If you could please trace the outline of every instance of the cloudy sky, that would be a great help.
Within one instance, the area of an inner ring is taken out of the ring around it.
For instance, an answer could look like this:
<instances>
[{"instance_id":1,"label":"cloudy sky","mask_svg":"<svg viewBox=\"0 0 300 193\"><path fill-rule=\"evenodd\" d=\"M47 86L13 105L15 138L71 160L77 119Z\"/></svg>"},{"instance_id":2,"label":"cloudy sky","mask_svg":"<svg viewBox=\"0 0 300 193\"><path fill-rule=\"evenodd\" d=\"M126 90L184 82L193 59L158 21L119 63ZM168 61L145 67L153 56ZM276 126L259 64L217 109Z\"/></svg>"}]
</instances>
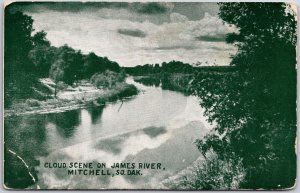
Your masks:
<instances>
[{"instance_id":1,"label":"cloudy sky","mask_svg":"<svg viewBox=\"0 0 300 193\"><path fill-rule=\"evenodd\" d=\"M28 4L21 6L23 11L34 19L34 28L38 31L43 30L47 32L47 37L54 46L60 46L66 44L76 49L80 49L83 53L94 52L100 56L106 56L111 60L118 62L122 66L133 66L138 65L160 63L164 61L178 60L183 62L192 63L209 61L209 65L227 65L230 61L230 54L234 54L236 50L233 46L226 44L224 40L225 35L235 29L224 24L217 16L219 6L215 3L145 3L101 3L52 3Z\"/></svg>"}]
</instances>

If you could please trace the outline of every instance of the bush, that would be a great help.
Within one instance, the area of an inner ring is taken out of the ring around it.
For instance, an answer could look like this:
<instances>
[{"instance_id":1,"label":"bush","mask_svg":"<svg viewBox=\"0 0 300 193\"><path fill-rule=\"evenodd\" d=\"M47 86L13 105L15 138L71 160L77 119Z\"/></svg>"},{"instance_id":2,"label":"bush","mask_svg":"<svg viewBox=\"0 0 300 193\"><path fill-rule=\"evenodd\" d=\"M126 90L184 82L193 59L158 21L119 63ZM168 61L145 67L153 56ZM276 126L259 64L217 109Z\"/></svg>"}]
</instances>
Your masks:
<instances>
[{"instance_id":1,"label":"bush","mask_svg":"<svg viewBox=\"0 0 300 193\"><path fill-rule=\"evenodd\" d=\"M115 88L119 93L118 92L118 97L123 98L121 97L126 97L130 96L135 95L138 93L138 89L133 85L125 83L117 83Z\"/></svg>"},{"instance_id":2,"label":"bush","mask_svg":"<svg viewBox=\"0 0 300 193\"><path fill-rule=\"evenodd\" d=\"M169 180L168 178L163 184L172 189L193 190L234 190L239 189L239 186L245 178L245 171L243 166L241 160L235 159L222 160L214 153L201 162L197 163L192 167L190 172L183 172L178 178Z\"/></svg>"},{"instance_id":3,"label":"bush","mask_svg":"<svg viewBox=\"0 0 300 193\"><path fill-rule=\"evenodd\" d=\"M98 88L111 88L111 87L116 85L117 82L121 82L124 81L125 77L125 74L123 73L118 73L106 70L104 73L97 73L92 76L90 80L92 84L96 86Z\"/></svg>"},{"instance_id":4,"label":"bush","mask_svg":"<svg viewBox=\"0 0 300 193\"><path fill-rule=\"evenodd\" d=\"M31 107L36 107L41 106L41 105L40 101L39 101L35 99L27 99L26 102L27 105Z\"/></svg>"}]
</instances>

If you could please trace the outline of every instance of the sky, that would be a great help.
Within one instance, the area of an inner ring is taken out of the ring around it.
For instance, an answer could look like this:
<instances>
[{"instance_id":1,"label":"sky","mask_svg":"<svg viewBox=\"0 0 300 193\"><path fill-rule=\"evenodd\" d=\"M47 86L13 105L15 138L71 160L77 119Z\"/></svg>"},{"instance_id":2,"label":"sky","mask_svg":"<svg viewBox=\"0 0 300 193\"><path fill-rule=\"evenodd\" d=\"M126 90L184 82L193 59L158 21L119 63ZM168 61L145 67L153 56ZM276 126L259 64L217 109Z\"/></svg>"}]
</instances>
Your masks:
<instances>
[{"instance_id":1,"label":"sky","mask_svg":"<svg viewBox=\"0 0 300 193\"><path fill-rule=\"evenodd\" d=\"M18 7L26 14L32 16L34 21L33 26L36 31L44 30L47 34L47 38L53 46L61 46L66 44L85 53L93 52L100 56L107 56L110 60L118 62L120 66L131 66L160 63L176 60L192 64L199 62L209 62L205 65L228 65L230 61L230 56L236 52L236 48L225 42L225 35L236 30L236 29L225 24L218 17L218 5L215 3L205 3L201 2L179 3L169 2L161 3L157 2L139 3L112 3L96 3L29 3Z\"/></svg>"}]
</instances>

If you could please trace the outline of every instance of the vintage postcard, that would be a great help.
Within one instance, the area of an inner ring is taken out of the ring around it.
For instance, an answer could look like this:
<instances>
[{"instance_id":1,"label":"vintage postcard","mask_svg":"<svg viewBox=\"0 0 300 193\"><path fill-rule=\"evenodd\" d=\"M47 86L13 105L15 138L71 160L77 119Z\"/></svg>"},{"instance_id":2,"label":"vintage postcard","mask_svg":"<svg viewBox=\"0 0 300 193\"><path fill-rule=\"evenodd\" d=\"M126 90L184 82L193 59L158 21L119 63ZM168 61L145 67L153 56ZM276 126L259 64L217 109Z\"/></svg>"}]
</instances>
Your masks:
<instances>
[{"instance_id":1,"label":"vintage postcard","mask_svg":"<svg viewBox=\"0 0 300 193\"><path fill-rule=\"evenodd\" d=\"M6 1L4 11L4 154L3 185L5 189L88 190L136 189L143 190L283 190L294 188L296 183L296 72L297 6L291 3L279 2L275 3L184 2L33 2Z\"/></svg>"}]
</instances>

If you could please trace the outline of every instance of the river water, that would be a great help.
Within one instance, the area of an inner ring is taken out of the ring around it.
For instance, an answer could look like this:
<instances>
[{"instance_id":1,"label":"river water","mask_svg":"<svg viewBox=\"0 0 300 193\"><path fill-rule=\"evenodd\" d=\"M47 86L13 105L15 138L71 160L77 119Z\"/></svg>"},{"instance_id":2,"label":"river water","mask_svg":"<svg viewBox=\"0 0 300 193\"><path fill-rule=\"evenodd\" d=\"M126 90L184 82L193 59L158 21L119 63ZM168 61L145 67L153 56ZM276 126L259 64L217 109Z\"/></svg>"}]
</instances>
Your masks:
<instances>
[{"instance_id":1,"label":"river water","mask_svg":"<svg viewBox=\"0 0 300 193\"><path fill-rule=\"evenodd\" d=\"M36 182L32 187L63 189L69 188L92 189L110 188L115 189L132 189L166 188L161 182L165 179L177 173L191 165L201 155L193 142L198 138L202 138L212 126L206 122L206 118L203 115L203 110L198 103L198 99L192 96L185 96L178 92L163 90L159 87L145 86L135 82L130 77L125 81L135 85L141 92L135 96L102 106L95 106L72 111L48 114L5 118L5 143L7 148L20 156L28 164ZM107 168L114 163L161 163L161 169L141 169L141 175L136 176L120 175L116 176L92 175L68 175L67 168L45 168L45 163L69 163L71 162L84 162L105 163Z\"/></svg>"}]
</instances>

